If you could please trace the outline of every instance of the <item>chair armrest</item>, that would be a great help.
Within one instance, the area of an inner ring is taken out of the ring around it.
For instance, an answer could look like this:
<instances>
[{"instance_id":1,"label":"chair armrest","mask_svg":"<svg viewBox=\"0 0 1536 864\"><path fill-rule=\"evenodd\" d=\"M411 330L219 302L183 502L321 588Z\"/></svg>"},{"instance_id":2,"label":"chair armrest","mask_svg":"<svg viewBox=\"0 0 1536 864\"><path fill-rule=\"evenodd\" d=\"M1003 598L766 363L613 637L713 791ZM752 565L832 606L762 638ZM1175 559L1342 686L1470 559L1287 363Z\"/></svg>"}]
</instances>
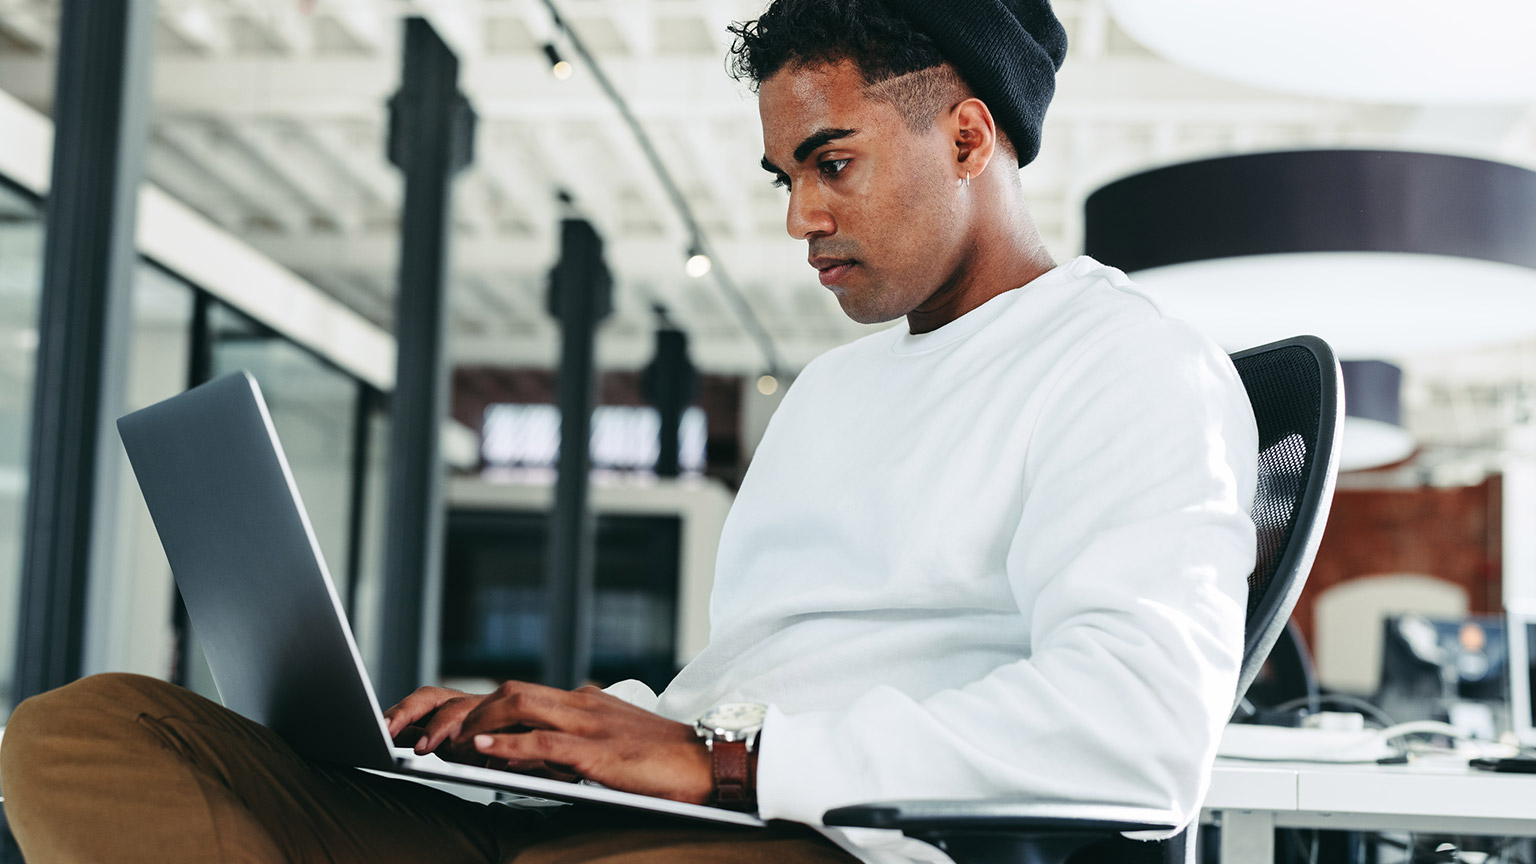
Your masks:
<instances>
[{"instance_id":1,"label":"chair armrest","mask_svg":"<svg viewBox=\"0 0 1536 864\"><path fill-rule=\"evenodd\" d=\"M1126 808L1074 808L1093 812L1088 816L1042 815L1040 802L1004 799L978 799L974 800L920 800L886 801L839 807L826 812L822 820L827 826L890 829L913 833L984 831L1038 834L1115 834L1129 832L1172 832L1182 827L1152 812Z\"/></svg>"}]
</instances>

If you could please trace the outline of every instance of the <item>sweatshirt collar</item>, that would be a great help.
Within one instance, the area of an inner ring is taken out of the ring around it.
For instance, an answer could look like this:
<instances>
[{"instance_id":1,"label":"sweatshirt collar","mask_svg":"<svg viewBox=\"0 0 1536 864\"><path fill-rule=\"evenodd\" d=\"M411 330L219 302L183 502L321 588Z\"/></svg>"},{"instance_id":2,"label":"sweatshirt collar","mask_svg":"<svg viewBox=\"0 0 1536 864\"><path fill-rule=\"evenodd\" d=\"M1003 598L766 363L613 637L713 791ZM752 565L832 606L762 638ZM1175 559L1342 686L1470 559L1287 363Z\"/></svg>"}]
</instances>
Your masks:
<instances>
[{"instance_id":1,"label":"sweatshirt collar","mask_svg":"<svg viewBox=\"0 0 1536 864\"><path fill-rule=\"evenodd\" d=\"M934 330L919 334L909 333L906 321L890 329L897 334L890 348L890 353L898 355L913 355L941 349L965 339L992 322L1011 306L1024 290L1073 277L1078 266L1087 256L1054 267L1022 287L1004 291L956 319Z\"/></svg>"}]
</instances>

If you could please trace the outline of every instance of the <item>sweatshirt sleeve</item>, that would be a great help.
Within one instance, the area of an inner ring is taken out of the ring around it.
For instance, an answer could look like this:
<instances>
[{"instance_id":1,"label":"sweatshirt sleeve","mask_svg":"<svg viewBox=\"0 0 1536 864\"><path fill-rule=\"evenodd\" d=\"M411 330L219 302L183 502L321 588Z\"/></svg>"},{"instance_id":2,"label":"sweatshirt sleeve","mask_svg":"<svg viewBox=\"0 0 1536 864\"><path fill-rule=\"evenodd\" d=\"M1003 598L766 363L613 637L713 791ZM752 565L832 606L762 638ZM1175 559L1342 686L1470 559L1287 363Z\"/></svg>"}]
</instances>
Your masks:
<instances>
[{"instance_id":1,"label":"sweatshirt sleeve","mask_svg":"<svg viewBox=\"0 0 1536 864\"><path fill-rule=\"evenodd\" d=\"M659 700L657 694L646 684L636 679L624 679L604 688L604 692L645 710L656 712Z\"/></svg>"},{"instance_id":2,"label":"sweatshirt sleeve","mask_svg":"<svg viewBox=\"0 0 1536 864\"><path fill-rule=\"evenodd\" d=\"M761 736L758 793L761 816L817 824L831 807L887 799L1022 797L1055 811L1072 804L1118 805L1157 811L1183 824L1194 817L1205 791L1219 736L1233 702L1242 649L1246 590L1256 548L1249 512L1256 483L1256 430L1246 395L1228 357L1182 323L1159 319L1123 328L1081 350L1051 386L1028 446L1024 504L1006 560L1006 576L1031 633L1024 658L920 700L878 685L844 709L790 714L771 708Z\"/></svg>"}]
</instances>

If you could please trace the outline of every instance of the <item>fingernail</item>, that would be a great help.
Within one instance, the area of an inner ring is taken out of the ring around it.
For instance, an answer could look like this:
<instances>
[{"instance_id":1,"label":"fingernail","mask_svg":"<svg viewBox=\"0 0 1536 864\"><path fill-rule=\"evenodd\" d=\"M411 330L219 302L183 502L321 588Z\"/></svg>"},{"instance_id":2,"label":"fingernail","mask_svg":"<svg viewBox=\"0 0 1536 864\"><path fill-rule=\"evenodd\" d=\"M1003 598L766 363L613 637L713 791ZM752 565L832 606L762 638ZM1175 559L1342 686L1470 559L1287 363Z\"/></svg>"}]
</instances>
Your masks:
<instances>
[{"instance_id":1,"label":"fingernail","mask_svg":"<svg viewBox=\"0 0 1536 864\"><path fill-rule=\"evenodd\" d=\"M474 742L476 747L482 749L489 748L493 743L493 736L486 734L475 735Z\"/></svg>"}]
</instances>

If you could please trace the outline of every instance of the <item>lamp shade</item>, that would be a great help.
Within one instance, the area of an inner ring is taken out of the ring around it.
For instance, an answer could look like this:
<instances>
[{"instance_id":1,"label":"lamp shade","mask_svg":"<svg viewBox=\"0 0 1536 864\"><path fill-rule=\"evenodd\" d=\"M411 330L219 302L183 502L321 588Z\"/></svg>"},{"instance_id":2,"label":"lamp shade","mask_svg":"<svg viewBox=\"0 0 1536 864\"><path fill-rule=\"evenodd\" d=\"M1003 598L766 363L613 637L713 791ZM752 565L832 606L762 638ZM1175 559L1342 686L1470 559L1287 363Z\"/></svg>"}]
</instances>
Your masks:
<instances>
[{"instance_id":1,"label":"lamp shade","mask_svg":"<svg viewBox=\"0 0 1536 864\"><path fill-rule=\"evenodd\" d=\"M1399 367L1381 360L1342 361L1346 413L1340 469L1346 471L1381 467L1401 462L1411 457L1416 448L1415 438L1402 426L1400 402L1402 373Z\"/></svg>"},{"instance_id":2,"label":"lamp shade","mask_svg":"<svg viewBox=\"0 0 1536 864\"><path fill-rule=\"evenodd\" d=\"M1301 333L1318 334L1346 358L1391 358L1536 338L1536 171L1489 160L1420 152L1364 150L1305 150L1227 156L1152 169L1107 184L1090 195L1085 206L1085 253L1125 271L1166 298L1172 313L1191 321L1233 350Z\"/></svg>"},{"instance_id":3,"label":"lamp shade","mask_svg":"<svg viewBox=\"0 0 1536 864\"><path fill-rule=\"evenodd\" d=\"M1282 3L1237 0L1107 0L1110 11L1121 28L1147 48L1173 62L1224 79L1276 91L1329 98L1400 103L1522 103L1536 97L1536 4L1521 0L1292 0Z\"/></svg>"}]
</instances>

